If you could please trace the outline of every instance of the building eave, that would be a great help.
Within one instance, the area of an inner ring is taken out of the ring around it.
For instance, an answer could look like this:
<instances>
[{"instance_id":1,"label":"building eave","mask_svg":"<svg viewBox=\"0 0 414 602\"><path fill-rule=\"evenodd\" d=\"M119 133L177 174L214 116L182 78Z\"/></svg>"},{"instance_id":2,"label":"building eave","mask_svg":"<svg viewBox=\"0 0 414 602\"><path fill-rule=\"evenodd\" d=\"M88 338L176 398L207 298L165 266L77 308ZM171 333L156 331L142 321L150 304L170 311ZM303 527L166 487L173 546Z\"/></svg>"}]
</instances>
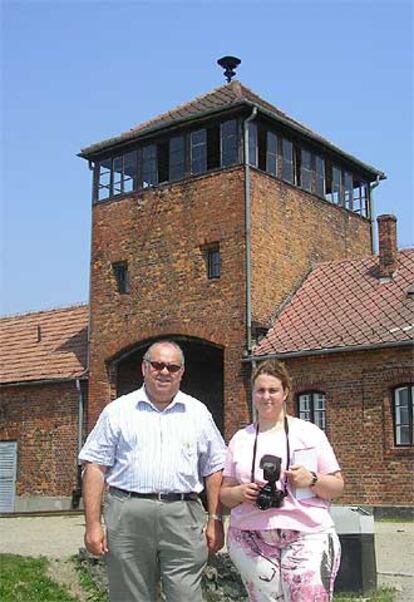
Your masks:
<instances>
[{"instance_id":1,"label":"building eave","mask_svg":"<svg viewBox=\"0 0 414 602\"><path fill-rule=\"evenodd\" d=\"M12 387L23 386L34 386L41 385L60 384L65 383L76 382L77 380L86 381L88 380L88 374L84 372L79 375L69 376L71 377L53 378L35 379L19 381L9 381L0 383L0 388Z\"/></svg>"},{"instance_id":2,"label":"building eave","mask_svg":"<svg viewBox=\"0 0 414 602\"><path fill-rule=\"evenodd\" d=\"M96 160L104 154L110 154L134 143L154 136L174 131L183 127L187 127L218 115L225 115L247 107L250 111L255 106L259 113L310 142L318 147L327 149L331 152L342 157L345 161L351 163L374 180L378 179L382 180L386 179L385 173L368 164L361 161L354 156L344 151L321 136L304 127L300 123L266 109L259 103L254 102L245 98L240 99L226 106L198 112L196 114L145 128L141 131L133 131L109 138L81 149L77 156L90 161Z\"/></svg>"},{"instance_id":3,"label":"building eave","mask_svg":"<svg viewBox=\"0 0 414 602\"><path fill-rule=\"evenodd\" d=\"M327 355L331 354L348 352L373 351L389 348L406 347L414 347L414 342L413 338L408 340L396 341L380 343L369 344L315 349L281 352L276 352L259 355L252 354L252 355L243 359L244 362L260 361L270 359L277 359L281 360L311 356Z\"/></svg>"}]
</instances>

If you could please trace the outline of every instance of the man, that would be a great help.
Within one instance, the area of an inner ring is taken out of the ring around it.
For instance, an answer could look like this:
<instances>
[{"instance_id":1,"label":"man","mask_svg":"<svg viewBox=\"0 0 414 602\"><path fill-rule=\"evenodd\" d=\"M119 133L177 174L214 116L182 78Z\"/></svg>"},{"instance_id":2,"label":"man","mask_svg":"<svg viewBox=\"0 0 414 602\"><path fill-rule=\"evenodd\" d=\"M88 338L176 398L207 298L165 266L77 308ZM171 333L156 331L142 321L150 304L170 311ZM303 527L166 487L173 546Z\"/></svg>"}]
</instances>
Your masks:
<instances>
[{"instance_id":1,"label":"man","mask_svg":"<svg viewBox=\"0 0 414 602\"><path fill-rule=\"evenodd\" d=\"M151 602L156 600L157 585L160 577L168 602L198 602L202 600L201 577L209 553L215 553L223 546L224 536L218 496L224 463L225 444L205 404L178 390L184 371L184 357L181 348L172 341L163 340L152 345L146 352L142 363L143 387L112 402L105 407L79 455L80 460L86 464L83 479L83 494L86 521L85 542L87 549L94 555L107 555L110 602ZM205 482L208 510L207 525L204 509L198 496ZM108 488L104 511L105 530L101 522L102 497L107 484Z\"/></svg>"}]
</instances>

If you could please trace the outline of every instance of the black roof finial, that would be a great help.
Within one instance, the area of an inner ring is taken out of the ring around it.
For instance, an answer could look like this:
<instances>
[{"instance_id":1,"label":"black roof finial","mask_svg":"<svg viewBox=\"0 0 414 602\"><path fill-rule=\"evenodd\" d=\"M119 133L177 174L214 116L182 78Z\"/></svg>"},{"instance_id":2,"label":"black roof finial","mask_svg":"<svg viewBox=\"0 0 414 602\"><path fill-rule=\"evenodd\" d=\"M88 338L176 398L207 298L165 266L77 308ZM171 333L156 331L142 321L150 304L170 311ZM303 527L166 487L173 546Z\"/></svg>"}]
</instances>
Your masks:
<instances>
[{"instance_id":1,"label":"black roof finial","mask_svg":"<svg viewBox=\"0 0 414 602\"><path fill-rule=\"evenodd\" d=\"M236 74L235 69L240 65L241 61L239 58L232 56L225 56L217 60L218 65L219 65L225 70L224 75L229 83Z\"/></svg>"}]
</instances>

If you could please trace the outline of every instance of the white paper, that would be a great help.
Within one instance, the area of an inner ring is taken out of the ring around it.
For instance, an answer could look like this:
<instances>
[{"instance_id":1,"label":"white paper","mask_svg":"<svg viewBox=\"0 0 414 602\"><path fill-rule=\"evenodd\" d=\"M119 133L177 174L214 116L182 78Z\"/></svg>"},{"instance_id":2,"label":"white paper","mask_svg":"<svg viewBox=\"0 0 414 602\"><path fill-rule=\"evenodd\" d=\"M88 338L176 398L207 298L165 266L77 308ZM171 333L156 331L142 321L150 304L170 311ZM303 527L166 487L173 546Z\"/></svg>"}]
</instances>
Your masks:
<instances>
[{"instance_id":1,"label":"white paper","mask_svg":"<svg viewBox=\"0 0 414 602\"><path fill-rule=\"evenodd\" d=\"M307 448L305 449L299 449L294 451L293 458L293 463L297 465L301 465L310 471L317 472L317 456L315 448ZM311 488L297 488L295 494L296 499L307 499L315 496L315 494Z\"/></svg>"}]
</instances>

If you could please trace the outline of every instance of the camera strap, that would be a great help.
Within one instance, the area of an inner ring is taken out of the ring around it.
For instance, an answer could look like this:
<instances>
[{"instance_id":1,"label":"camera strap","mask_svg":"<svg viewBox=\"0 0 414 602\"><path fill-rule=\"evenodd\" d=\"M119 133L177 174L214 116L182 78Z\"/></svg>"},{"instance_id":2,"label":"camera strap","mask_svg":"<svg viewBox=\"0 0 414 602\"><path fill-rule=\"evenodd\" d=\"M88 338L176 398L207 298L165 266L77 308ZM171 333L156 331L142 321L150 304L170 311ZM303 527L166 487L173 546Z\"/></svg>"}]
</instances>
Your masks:
<instances>
[{"instance_id":1,"label":"camera strap","mask_svg":"<svg viewBox=\"0 0 414 602\"><path fill-rule=\"evenodd\" d=\"M284 417L284 430L286 438L286 451L287 455L286 466L286 471L290 468L290 451L289 434L289 430L288 419L286 415ZM257 444L259 433L259 423L257 423L254 443L253 450L252 468L251 471L251 481L253 484L255 473L255 468L257 449ZM286 473L283 484L283 492L286 497L288 493L287 489L287 485L288 479Z\"/></svg>"}]
</instances>

